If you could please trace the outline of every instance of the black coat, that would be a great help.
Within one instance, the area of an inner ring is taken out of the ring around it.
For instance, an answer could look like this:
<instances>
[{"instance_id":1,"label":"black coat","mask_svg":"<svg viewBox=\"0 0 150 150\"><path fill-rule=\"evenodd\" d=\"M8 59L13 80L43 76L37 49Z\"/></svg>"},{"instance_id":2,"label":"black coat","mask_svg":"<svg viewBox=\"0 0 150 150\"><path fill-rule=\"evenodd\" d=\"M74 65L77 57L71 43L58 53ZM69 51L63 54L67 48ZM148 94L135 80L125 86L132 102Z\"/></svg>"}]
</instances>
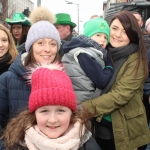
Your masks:
<instances>
[{"instance_id":1,"label":"black coat","mask_svg":"<svg viewBox=\"0 0 150 150\"><path fill-rule=\"evenodd\" d=\"M18 56L15 60L11 65L8 70L9 71L4 72L0 77L0 125L3 129L9 120L13 117L17 115L18 113L24 109L26 109L28 105L28 101L31 89L32 88L28 85L27 85L25 80L24 77L26 73L26 69L22 66L21 59L22 52ZM4 150L3 143L2 139L1 141L0 139L0 150Z\"/></svg>"},{"instance_id":2,"label":"black coat","mask_svg":"<svg viewBox=\"0 0 150 150\"><path fill-rule=\"evenodd\" d=\"M93 137L92 137L85 143L84 144L84 145L77 150L101 150L101 149Z\"/></svg>"},{"instance_id":3,"label":"black coat","mask_svg":"<svg viewBox=\"0 0 150 150\"><path fill-rule=\"evenodd\" d=\"M28 104L29 94L30 96L31 87L27 84L25 79L24 78L25 74L26 76L26 70L23 66L21 60L21 56L23 52L18 55L18 56L14 61L9 68L7 72L3 73L0 77L0 126L4 127L4 126L6 119L6 118L10 119L15 116L21 111L26 108L27 108Z\"/></svg>"}]
</instances>

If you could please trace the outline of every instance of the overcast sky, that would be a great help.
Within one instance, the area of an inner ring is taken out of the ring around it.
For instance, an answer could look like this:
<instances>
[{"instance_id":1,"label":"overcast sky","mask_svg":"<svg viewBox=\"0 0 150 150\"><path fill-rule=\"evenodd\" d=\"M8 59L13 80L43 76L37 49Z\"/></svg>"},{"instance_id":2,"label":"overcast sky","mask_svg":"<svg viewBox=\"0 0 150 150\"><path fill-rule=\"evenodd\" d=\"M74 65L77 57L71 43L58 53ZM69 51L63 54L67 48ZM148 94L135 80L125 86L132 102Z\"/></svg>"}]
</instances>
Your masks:
<instances>
[{"instance_id":1,"label":"overcast sky","mask_svg":"<svg viewBox=\"0 0 150 150\"><path fill-rule=\"evenodd\" d=\"M89 20L92 15L102 15L103 13L103 0L66 0L73 3L75 4L67 4L67 2L65 2L65 0L41 0L42 4L42 6L48 7L50 11L55 14L58 13L69 13L71 16L72 21L78 24L78 5L75 5L79 3L79 22L80 32L82 32L82 28L85 21ZM36 2L38 0L30 0L33 1L35 4L35 9L37 5ZM77 28L76 29L77 31Z\"/></svg>"}]
</instances>

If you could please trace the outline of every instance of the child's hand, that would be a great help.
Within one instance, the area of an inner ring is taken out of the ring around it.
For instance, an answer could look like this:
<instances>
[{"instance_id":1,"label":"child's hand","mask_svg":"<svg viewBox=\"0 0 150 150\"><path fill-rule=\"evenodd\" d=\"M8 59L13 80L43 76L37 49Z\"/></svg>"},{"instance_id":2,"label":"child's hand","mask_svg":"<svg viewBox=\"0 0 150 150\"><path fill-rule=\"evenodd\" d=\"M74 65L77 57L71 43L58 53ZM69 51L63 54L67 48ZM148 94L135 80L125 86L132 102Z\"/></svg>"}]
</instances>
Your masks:
<instances>
[{"instance_id":1,"label":"child's hand","mask_svg":"<svg viewBox=\"0 0 150 150\"><path fill-rule=\"evenodd\" d=\"M107 65L105 66L111 66L113 69L113 63L111 58L110 53L107 53L107 59L105 64Z\"/></svg>"}]
</instances>

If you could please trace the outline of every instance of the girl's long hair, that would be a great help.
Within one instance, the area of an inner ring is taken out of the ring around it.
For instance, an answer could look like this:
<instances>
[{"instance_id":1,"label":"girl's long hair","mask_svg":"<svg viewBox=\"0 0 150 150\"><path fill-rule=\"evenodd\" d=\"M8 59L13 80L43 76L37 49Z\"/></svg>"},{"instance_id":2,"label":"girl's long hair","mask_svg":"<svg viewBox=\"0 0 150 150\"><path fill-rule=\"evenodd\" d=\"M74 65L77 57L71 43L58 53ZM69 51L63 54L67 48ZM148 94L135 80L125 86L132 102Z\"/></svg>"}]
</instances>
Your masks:
<instances>
[{"instance_id":1,"label":"girl's long hair","mask_svg":"<svg viewBox=\"0 0 150 150\"><path fill-rule=\"evenodd\" d=\"M137 63L135 67L135 75L136 75L139 69L140 64L143 63L144 73L144 79L146 80L148 76L148 61L147 54L144 42L144 40L141 28L140 28L136 19L134 15L130 12L126 10L124 10L119 12L113 16L110 22L110 27L112 23L115 19L118 19L121 23L124 28L125 31L127 35L130 40L131 43L135 43L139 45L138 55L138 59Z\"/></svg>"},{"instance_id":2,"label":"girl's long hair","mask_svg":"<svg viewBox=\"0 0 150 150\"><path fill-rule=\"evenodd\" d=\"M6 128L3 132L3 134L2 138L4 139L6 148L7 150L14 149L20 144L18 143L24 140L25 132L26 130L32 126L36 125L36 119L34 113L30 113L29 110L26 110L22 112L17 116L19 117L14 118L7 124Z\"/></svg>"},{"instance_id":3,"label":"girl's long hair","mask_svg":"<svg viewBox=\"0 0 150 150\"><path fill-rule=\"evenodd\" d=\"M35 112L32 113L28 110L24 110L26 111L21 112L17 117L12 119L7 125L4 131L3 132L3 136L0 138L3 138L5 142L5 146L7 150L9 150L14 149L21 150L21 148L19 149L20 145L20 143L24 142L25 132L28 128L35 126L37 124L35 114ZM75 122L79 121L81 122L80 133L80 137L82 141L81 135L83 126L84 123L87 129L90 129L90 124L89 119L93 117L90 113L84 110L78 110L75 112L73 112L70 122L70 124L74 124Z\"/></svg>"},{"instance_id":4,"label":"girl's long hair","mask_svg":"<svg viewBox=\"0 0 150 150\"><path fill-rule=\"evenodd\" d=\"M14 60L18 54L18 52L14 43L14 41L11 34L8 29L4 26L0 24L0 30L4 31L7 35L8 37L9 47L8 51L11 56L11 60L7 63L10 64L14 61ZM5 56L2 58L3 59Z\"/></svg>"}]
</instances>

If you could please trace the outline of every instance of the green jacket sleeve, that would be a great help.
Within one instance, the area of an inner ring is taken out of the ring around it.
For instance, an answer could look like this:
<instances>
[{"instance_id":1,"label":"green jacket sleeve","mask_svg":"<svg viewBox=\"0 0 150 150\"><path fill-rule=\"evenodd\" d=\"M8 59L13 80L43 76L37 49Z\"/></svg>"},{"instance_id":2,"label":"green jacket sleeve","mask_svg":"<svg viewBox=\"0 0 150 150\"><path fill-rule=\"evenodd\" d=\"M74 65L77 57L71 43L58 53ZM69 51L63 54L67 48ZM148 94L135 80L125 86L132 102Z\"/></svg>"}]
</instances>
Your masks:
<instances>
[{"instance_id":1,"label":"green jacket sleeve","mask_svg":"<svg viewBox=\"0 0 150 150\"><path fill-rule=\"evenodd\" d=\"M136 72L135 68L137 61L137 53L133 53L135 54L130 55L126 62L123 65L118 73L116 80L111 89L107 94L104 94L101 96L92 100L89 100L82 103L82 106L90 112L95 114L95 116L100 116L110 114L116 109L118 109L122 107L128 103L132 98L137 91L139 91L142 93L144 81L144 72L143 65L142 61L141 61L138 72L137 72L135 77L135 72Z\"/></svg>"}]
</instances>

